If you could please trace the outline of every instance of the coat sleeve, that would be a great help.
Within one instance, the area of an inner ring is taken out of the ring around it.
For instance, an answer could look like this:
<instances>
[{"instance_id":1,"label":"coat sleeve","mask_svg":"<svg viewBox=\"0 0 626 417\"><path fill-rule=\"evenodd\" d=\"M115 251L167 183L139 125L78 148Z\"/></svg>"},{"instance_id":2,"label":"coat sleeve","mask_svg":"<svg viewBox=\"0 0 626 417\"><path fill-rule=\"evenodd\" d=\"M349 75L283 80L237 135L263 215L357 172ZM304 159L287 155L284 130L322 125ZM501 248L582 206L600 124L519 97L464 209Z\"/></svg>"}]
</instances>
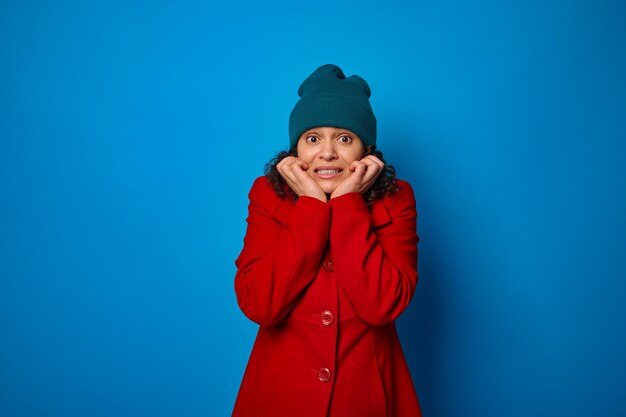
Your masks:
<instances>
[{"instance_id":1,"label":"coat sleeve","mask_svg":"<svg viewBox=\"0 0 626 417\"><path fill-rule=\"evenodd\" d=\"M392 221L376 230L372 229L370 217L365 201L360 193L349 193L330 200L332 212L330 239L336 274L339 284L360 317L371 325L380 326L395 320L405 310L413 296L418 279L417 264L417 245L419 238L416 231L417 219L416 205L412 189L408 182L399 180L400 191L390 196L389 213Z\"/></svg>"},{"instance_id":2,"label":"coat sleeve","mask_svg":"<svg viewBox=\"0 0 626 417\"><path fill-rule=\"evenodd\" d=\"M330 229L330 206L312 197L303 196L299 198L282 223L273 218L273 213L281 201L264 177L259 177L253 185L249 195L249 210L243 248L235 263L237 270L234 284L238 304L244 314L251 320L261 325L268 326L279 324L287 317L303 291L316 275L323 253L328 242Z\"/></svg>"}]
</instances>

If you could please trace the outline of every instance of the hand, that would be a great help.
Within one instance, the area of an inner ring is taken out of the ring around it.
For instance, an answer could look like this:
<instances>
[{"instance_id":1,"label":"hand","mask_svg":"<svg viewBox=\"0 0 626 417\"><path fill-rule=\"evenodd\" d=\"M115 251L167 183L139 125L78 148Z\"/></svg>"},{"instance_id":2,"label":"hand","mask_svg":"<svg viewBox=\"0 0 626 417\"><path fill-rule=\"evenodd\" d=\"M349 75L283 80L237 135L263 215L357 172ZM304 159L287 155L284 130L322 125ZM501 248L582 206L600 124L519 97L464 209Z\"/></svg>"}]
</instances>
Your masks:
<instances>
[{"instance_id":1,"label":"hand","mask_svg":"<svg viewBox=\"0 0 626 417\"><path fill-rule=\"evenodd\" d=\"M327 202L327 197L323 190L307 172L309 168L308 164L296 157L288 156L280 161L277 165L277 169L279 173L285 180L291 189L299 196L308 196L316 198L323 202Z\"/></svg>"},{"instance_id":2,"label":"hand","mask_svg":"<svg viewBox=\"0 0 626 417\"><path fill-rule=\"evenodd\" d=\"M373 155L368 155L361 159L362 160L352 162L348 168L351 172L348 177L341 183L336 188L331 195L331 199L352 192L363 192L372 186L384 168L384 164L380 159Z\"/></svg>"}]
</instances>

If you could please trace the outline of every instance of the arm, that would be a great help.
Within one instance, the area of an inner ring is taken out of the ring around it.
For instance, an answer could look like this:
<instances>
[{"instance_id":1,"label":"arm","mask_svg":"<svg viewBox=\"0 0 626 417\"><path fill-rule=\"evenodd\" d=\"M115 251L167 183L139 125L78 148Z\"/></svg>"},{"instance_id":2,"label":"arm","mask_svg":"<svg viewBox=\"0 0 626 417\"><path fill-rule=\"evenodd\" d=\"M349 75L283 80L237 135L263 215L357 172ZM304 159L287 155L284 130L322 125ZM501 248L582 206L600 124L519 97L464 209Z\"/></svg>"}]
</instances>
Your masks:
<instances>
[{"instance_id":1,"label":"arm","mask_svg":"<svg viewBox=\"0 0 626 417\"><path fill-rule=\"evenodd\" d=\"M285 319L298 300L299 296L305 288L315 277L325 248L328 241L330 225L330 207L317 199L306 196L301 196L283 223L277 222L271 214L281 201L263 176L255 181L249 195L250 200L247 232L244 238L244 246L236 262L235 290L239 307L249 319L259 324L268 326L278 324Z\"/></svg>"},{"instance_id":2,"label":"arm","mask_svg":"<svg viewBox=\"0 0 626 417\"><path fill-rule=\"evenodd\" d=\"M330 200L332 208L332 223L330 238L335 267L335 272L340 286L361 318L373 326L381 326L394 320L405 310L413 296L418 279L417 266L417 245L419 238L416 232L416 220L417 216L412 188L406 181L400 181L401 190L391 196L392 206L388 209L392 221L373 232L368 210L361 193L351 192Z\"/></svg>"}]
</instances>

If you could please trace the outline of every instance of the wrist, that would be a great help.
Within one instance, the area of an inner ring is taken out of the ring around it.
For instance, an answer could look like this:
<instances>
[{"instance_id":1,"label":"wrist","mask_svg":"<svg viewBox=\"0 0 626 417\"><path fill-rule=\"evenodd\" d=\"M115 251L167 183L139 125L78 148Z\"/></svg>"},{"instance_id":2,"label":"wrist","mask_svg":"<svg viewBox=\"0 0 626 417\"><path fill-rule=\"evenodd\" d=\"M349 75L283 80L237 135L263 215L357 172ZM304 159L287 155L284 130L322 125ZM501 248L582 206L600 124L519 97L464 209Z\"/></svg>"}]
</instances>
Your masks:
<instances>
[{"instance_id":1,"label":"wrist","mask_svg":"<svg viewBox=\"0 0 626 417\"><path fill-rule=\"evenodd\" d=\"M303 194L300 196L305 196L307 197L314 198L324 203L326 203L328 202L328 198L326 194L324 193L305 193L307 194Z\"/></svg>"},{"instance_id":2,"label":"wrist","mask_svg":"<svg viewBox=\"0 0 626 417\"><path fill-rule=\"evenodd\" d=\"M340 208L340 211L344 212L353 210L360 211L364 208L367 212L367 207L364 196L361 192L354 191L344 193L329 200L328 204L337 208Z\"/></svg>"},{"instance_id":3,"label":"wrist","mask_svg":"<svg viewBox=\"0 0 626 417\"><path fill-rule=\"evenodd\" d=\"M319 200L324 203L327 203L328 201L328 199L326 195L324 194L321 196L315 196L314 198L318 199Z\"/></svg>"},{"instance_id":4,"label":"wrist","mask_svg":"<svg viewBox=\"0 0 626 417\"><path fill-rule=\"evenodd\" d=\"M357 190L336 190L330 195L330 199L336 198L349 193L358 192Z\"/></svg>"}]
</instances>

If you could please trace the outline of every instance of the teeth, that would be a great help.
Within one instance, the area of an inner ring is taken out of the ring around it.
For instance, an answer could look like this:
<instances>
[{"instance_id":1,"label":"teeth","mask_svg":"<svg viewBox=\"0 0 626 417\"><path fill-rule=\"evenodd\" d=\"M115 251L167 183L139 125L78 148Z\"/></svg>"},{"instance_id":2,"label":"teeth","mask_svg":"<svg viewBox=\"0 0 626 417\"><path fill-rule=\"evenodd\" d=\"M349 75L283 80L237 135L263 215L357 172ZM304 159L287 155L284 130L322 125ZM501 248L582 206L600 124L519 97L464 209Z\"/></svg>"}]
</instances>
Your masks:
<instances>
[{"instance_id":1,"label":"teeth","mask_svg":"<svg viewBox=\"0 0 626 417\"><path fill-rule=\"evenodd\" d=\"M317 171L319 173L317 174L328 175L336 174L340 171L336 170L321 169Z\"/></svg>"}]
</instances>

